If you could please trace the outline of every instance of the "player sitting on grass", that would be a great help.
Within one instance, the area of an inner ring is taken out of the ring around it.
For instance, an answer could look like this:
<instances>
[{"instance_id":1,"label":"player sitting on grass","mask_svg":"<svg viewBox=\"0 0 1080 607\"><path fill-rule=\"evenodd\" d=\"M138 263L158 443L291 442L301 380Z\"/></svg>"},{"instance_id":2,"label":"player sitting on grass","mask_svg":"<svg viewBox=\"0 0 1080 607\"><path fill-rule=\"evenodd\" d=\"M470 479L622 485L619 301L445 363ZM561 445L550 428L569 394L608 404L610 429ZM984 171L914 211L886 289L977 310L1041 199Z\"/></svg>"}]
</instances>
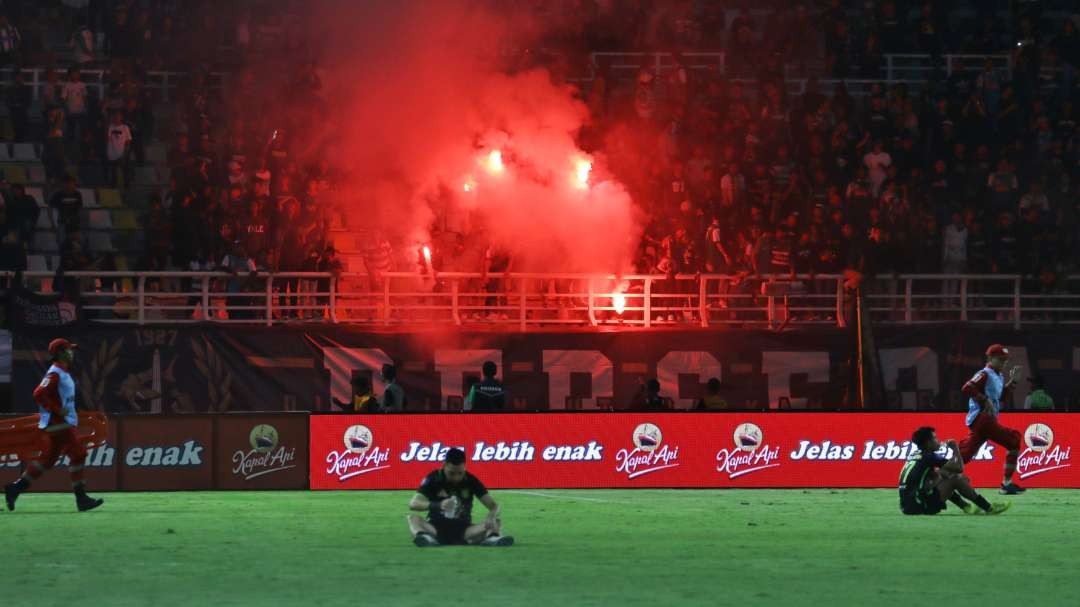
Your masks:
<instances>
[{"instance_id":1,"label":"player sitting on grass","mask_svg":"<svg viewBox=\"0 0 1080 607\"><path fill-rule=\"evenodd\" d=\"M408 517L409 527L415 544L419 547L446 545L511 546L514 542L513 537L501 535L500 508L478 478L466 471L464 451L454 448L447 451L443 466L427 475L409 505L411 511L428 512L427 521L415 514ZM490 511L482 523L473 525L471 518L472 504L474 496Z\"/></svg>"},{"instance_id":2,"label":"player sitting on grass","mask_svg":"<svg viewBox=\"0 0 1080 607\"><path fill-rule=\"evenodd\" d=\"M946 500L951 501L967 513L999 514L1009 509L1011 503L990 503L972 488L968 477L963 474L963 465L958 444L952 439L946 443L951 451L948 457L940 452L942 446L936 436L934 428L921 426L912 434L912 441L919 450L911 455L902 469L899 484L900 508L905 515L934 515L946 509ZM963 497L970 499L979 509L964 501Z\"/></svg>"}]
</instances>

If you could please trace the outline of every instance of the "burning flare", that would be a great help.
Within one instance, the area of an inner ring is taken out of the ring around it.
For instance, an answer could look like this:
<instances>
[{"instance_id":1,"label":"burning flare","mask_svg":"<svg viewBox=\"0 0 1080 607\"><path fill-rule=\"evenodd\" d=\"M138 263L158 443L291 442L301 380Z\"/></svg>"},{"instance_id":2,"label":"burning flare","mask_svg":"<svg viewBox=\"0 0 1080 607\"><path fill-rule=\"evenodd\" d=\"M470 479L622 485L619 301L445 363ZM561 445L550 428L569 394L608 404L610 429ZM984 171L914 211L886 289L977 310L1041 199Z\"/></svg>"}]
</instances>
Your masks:
<instances>
[{"instance_id":1,"label":"burning flare","mask_svg":"<svg viewBox=\"0 0 1080 607\"><path fill-rule=\"evenodd\" d=\"M576 162L575 174L576 184L578 187L583 189L588 187L590 175L592 168L592 162L587 159L581 159Z\"/></svg>"},{"instance_id":2,"label":"burning flare","mask_svg":"<svg viewBox=\"0 0 1080 607\"><path fill-rule=\"evenodd\" d=\"M613 298L613 305L617 314L621 315L624 313L626 306L626 299L625 295L620 293L621 294L616 294Z\"/></svg>"},{"instance_id":3,"label":"burning flare","mask_svg":"<svg viewBox=\"0 0 1080 607\"><path fill-rule=\"evenodd\" d=\"M505 171L505 167L503 160L501 150L492 150L487 156L485 160L487 168L492 174L499 174Z\"/></svg>"}]
</instances>

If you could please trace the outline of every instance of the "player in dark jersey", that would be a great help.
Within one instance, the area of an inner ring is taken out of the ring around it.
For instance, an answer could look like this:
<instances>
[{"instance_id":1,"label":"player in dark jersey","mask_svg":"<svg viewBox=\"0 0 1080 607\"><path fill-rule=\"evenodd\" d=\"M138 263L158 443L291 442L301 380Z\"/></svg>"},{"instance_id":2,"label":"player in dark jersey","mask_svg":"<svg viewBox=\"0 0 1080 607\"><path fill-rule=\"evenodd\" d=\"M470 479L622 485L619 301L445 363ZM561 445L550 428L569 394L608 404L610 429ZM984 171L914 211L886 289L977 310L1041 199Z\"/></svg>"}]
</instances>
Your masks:
<instances>
[{"instance_id":1,"label":"player in dark jersey","mask_svg":"<svg viewBox=\"0 0 1080 607\"><path fill-rule=\"evenodd\" d=\"M415 544L419 547L450 545L510 546L514 543L513 537L501 535L500 508L479 479L465 470L465 454L461 449L454 448L447 451L443 466L427 475L409 504L410 510L429 513L426 520L415 514L408 516L409 527ZM472 522L472 504L475 497L489 510L483 522L476 524Z\"/></svg>"},{"instance_id":2,"label":"player in dark jersey","mask_svg":"<svg viewBox=\"0 0 1080 607\"><path fill-rule=\"evenodd\" d=\"M934 515L946 509L946 499L956 504L967 513L999 514L1011 508L1010 502L991 504L971 487L970 480L963 472L963 465L958 444L950 439L946 444L950 451L948 455L942 453L942 447L932 427L921 427L912 434L912 441L919 450L911 455L902 468L899 483L900 508L905 515ZM963 498L970 499L979 509L972 508Z\"/></svg>"}]
</instances>

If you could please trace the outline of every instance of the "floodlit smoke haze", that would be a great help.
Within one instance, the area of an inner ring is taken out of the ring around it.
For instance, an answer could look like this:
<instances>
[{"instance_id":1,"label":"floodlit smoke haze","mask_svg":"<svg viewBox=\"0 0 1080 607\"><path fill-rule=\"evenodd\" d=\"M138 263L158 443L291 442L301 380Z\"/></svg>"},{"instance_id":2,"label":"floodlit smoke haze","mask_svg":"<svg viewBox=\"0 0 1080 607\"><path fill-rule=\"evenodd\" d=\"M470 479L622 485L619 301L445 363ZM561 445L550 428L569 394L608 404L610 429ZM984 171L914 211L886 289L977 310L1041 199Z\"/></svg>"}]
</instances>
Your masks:
<instances>
[{"instance_id":1,"label":"floodlit smoke haze","mask_svg":"<svg viewBox=\"0 0 1080 607\"><path fill-rule=\"evenodd\" d=\"M337 148L352 170L349 223L377 226L410 248L431 242L431 227L466 234L483 225L491 242L513 254L514 270L544 270L622 272L629 269L641 222L626 189L607 174L601 158L588 155L574 143L579 130L589 122L588 110L572 86L556 84L545 70L514 71L505 64L508 33L518 45L543 29L542 25L520 14L497 14L475 2L381 2L332 3L311 17L311 26L322 28L324 92L334 118L326 120Z\"/></svg>"}]
</instances>

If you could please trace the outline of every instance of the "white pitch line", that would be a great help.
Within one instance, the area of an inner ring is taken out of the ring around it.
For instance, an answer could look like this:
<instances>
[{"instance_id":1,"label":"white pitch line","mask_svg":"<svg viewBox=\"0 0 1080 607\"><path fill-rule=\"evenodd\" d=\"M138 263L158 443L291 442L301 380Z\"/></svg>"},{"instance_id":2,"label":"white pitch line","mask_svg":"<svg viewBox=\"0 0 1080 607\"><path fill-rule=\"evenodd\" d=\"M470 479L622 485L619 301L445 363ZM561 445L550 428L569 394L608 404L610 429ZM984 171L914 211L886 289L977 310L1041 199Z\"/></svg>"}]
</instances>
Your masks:
<instances>
[{"instance_id":1,"label":"white pitch line","mask_svg":"<svg viewBox=\"0 0 1080 607\"><path fill-rule=\"evenodd\" d=\"M599 503L617 503L611 500L579 496L554 494L537 492L520 490L504 490L500 493L508 493L532 496L553 499L575 500L596 502Z\"/></svg>"}]
</instances>

